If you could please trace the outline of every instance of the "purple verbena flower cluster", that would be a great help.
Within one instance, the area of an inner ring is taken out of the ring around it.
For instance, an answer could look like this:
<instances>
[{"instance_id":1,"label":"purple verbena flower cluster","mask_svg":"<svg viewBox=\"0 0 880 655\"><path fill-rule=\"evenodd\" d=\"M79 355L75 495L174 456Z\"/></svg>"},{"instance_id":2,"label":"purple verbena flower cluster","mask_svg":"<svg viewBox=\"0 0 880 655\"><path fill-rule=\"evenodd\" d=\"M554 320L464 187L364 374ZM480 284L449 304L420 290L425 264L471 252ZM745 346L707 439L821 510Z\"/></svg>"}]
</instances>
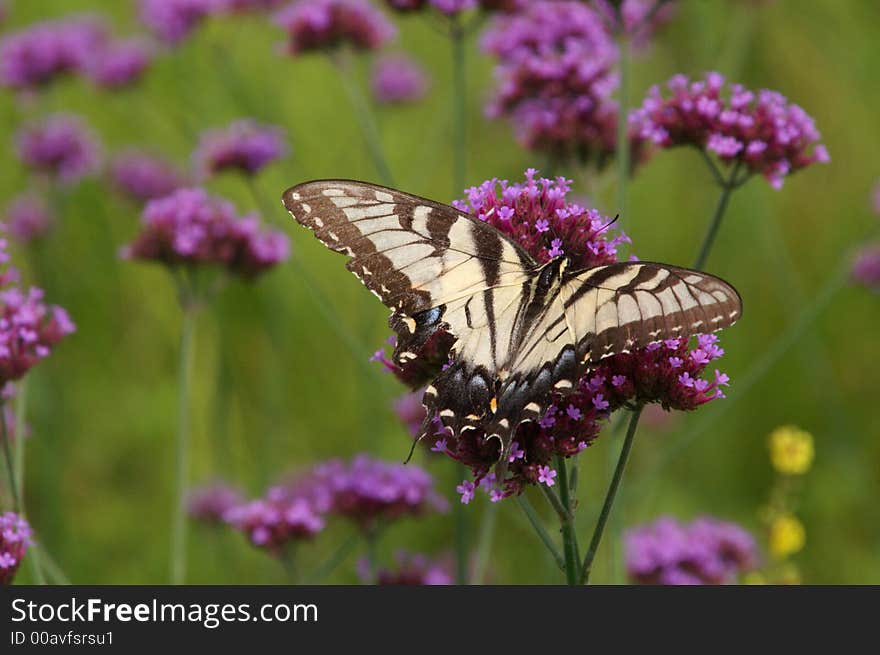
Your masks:
<instances>
[{"instance_id":1,"label":"purple verbena flower cluster","mask_svg":"<svg viewBox=\"0 0 880 655\"><path fill-rule=\"evenodd\" d=\"M708 517L697 518L689 524L683 524L670 517L662 517L654 522L628 531L625 536L626 566L631 581L642 584L681 585L716 585L734 583L738 575L754 569L758 563L757 549L753 537L738 525Z\"/></svg>"},{"instance_id":2,"label":"purple verbena flower cluster","mask_svg":"<svg viewBox=\"0 0 880 655\"><path fill-rule=\"evenodd\" d=\"M29 193L24 193L15 198L6 209L4 223L7 232L16 240L22 243L27 243L44 237L49 231L54 223L54 218L45 201L36 195Z\"/></svg>"},{"instance_id":3,"label":"purple verbena flower cluster","mask_svg":"<svg viewBox=\"0 0 880 655\"><path fill-rule=\"evenodd\" d=\"M616 139L617 106L610 96L619 82L614 69L617 58L617 48L598 15L581 1L541 1L531 3L521 12L497 17L483 37L482 48L497 58L496 76L499 85L485 112L490 118L509 117L513 122L519 141L527 148L547 152L560 160L575 157L583 161L595 161L601 165L614 151ZM638 160L640 140L633 134L634 161Z\"/></svg>"},{"instance_id":4,"label":"purple verbena flower cluster","mask_svg":"<svg viewBox=\"0 0 880 655\"><path fill-rule=\"evenodd\" d=\"M348 462L336 459L318 464L304 474L269 488L262 498L236 503L223 512L223 521L244 532L255 545L277 552L290 542L313 536L322 530L328 517L339 516L352 521L368 535L392 521L407 516L420 516L432 511L444 511L447 507L446 501L435 492L431 476L420 467L389 463L364 455L358 455Z\"/></svg>"},{"instance_id":5,"label":"purple verbena flower cluster","mask_svg":"<svg viewBox=\"0 0 880 655\"><path fill-rule=\"evenodd\" d=\"M224 514L224 520L236 529L244 533L253 544L275 554L293 542L311 538L324 529L325 521L322 515L305 498L288 498L285 494L273 495L271 491L266 497L230 507Z\"/></svg>"},{"instance_id":6,"label":"purple verbena flower cluster","mask_svg":"<svg viewBox=\"0 0 880 655\"><path fill-rule=\"evenodd\" d=\"M16 90L34 90L47 85L60 76L80 72L87 66L94 53L103 47L107 39L107 33L103 24L92 16L75 16L63 20L40 22L6 36L0 42L0 84Z\"/></svg>"},{"instance_id":7,"label":"purple verbena flower cluster","mask_svg":"<svg viewBox=\"0 0 880 655\"><path fill-rule=\"evenodd\" d=\"M350 519L366 532L372 532L383 525L405 516L418 516L434 511L446 511L447 502L435 491L432 476L418 466L386 462L361 453L349 461L330 460L315 466L308 475L294 483L292 487L296 492L309 498L318 506L326 506L329 512Z\"/></svg>"},{"instance_id":8,"label":"purple verbena flower cluster","mask_svg":"<svg viewBox=\"0 0 880 655\"><path fill-rule=\"evenodd\" d=\"M377 50L396 36L396 29L378 9L363 0L301 0L279 11L275 17L276 23L288 33L287 53L294 55L312 51L333 49L346 44L360 50Z\"/></svg>"},{"instance_id":9,"label":"purple verbena flower cluster","mask_svg":"<svg viewBox=\"0 0 880 655\"><path fill-rule=\"evenodd\" d=\"M684 75L675 75L667 83L669 97L665 97L659 86L652 87L641 108L631 113L630 122L642 137L663 148L690 145L714 154L725 164L737 163L749 174L762 174L776 190L781 188L785 177L816 162L827 163L830 159L827 149L819 142L820 136L813 119L800 107L789 102L778 92L767 90L751 91L738 84L726 85L723 76L715 72L706 74L702 80L692 81Z\"/></svg>"},{"instance_id":10,"label":"purple verbena flower cluster","mask_svg":"<svg viewBox=\"0 0 880 655\"><path fill-rule=\"evenodd\" d=\"M177 45L190 35L203 21L217 9L216 0L140 0L140 17L144 24L151 29L159 39L169 45Z\"/></svg>"},{"instance_id":11,"label":"purple verbena flower cluster","mask_svg":"<svg viewBox=\"0 0 880 655\"><path fill-rule=\"evenodd\" d=\"M88 57L84 72L99 86L108 89L119 89L133 84L140 80L152 62L153 52L147 43L139 39L112 40L104 44Z\"/></svg>"},{"instance_id":12,"label":"purple verbena flower cluster","mask_svg":"<svg viewBox=\"0 0 880 655\"><path fill-rule=\"evenodd\" d=\"M99 146L97 140L78 117L64 114L56 114L48 117L40 122L27 125L16 134L18 156L25 165L49 176L63 184L72 184L96 172L100 163Z\"/></svg>"},{"instance_id":13,"label":"purple verbena flower cluster","mask_svg":"<svg viewBox=\"0 0 880 655\"><path fill-rule=\"evenodd\" d=\"M545 415L537 422L521 424L515 433L508 478L499 482L490 471L500 455L497 440L486 440L481 430L470 430L457 438L437 434L431 450L444 453L469 467L477 480L461 484L462 502L469 502L478 488L483 488L494 501L519 492L525 484L555 484L551 463L556 455L568 457L578 454L593 442L610 413L632 402L657 403L665 409L692 410L723 395L721 388L729 384L728 376L708 365L724 354L715 335L706 334L692 340L672 339L608 358L580 379L573 389L565 393L553 392ZM562 177L552 180L537 177L537 171L529 168L523 183L492 180L467 190L467 199L453 203L458 209L488 223L512 238L541 263L566 254L576 270L618 261L618 245L630 241L624 233L610 238L606 231L611 219L567 201L570 183ZM449 345L444 352L435 346L451 342L448 333L440 331L428 353L420 352L401 369L377 352L385 366L413 388L433 378L448 359Z\"/></svg>"},{"instance_id":14,"label":"purple verbena flower cluster","mask_svg":"<svg viewBox=\"0 0 880 655\"><path fill-rule=\"evenodd\" d=\"M424 96L428 88L428 80L424 69L411 59L400 56L389 56L378 59L374 66L372 78L372 89L375 99L381 104L403 104L417 101Z\"/></svg>"},{"instance_id":15,"label":"purple verbena flower cluster","mask_svg":"<svg viewBox=\"0 0 880 655\"><path fill-rule=\"evenodd\" d=\"M6 389L7 383L20 379L37 363L50 355L53 349L62 339L75 331L75 326L66 311L60 307L45 304L43 291L35 286L25 290L14 286L0 290L0 388ZM6 250L7 244L5 239L0 239L0 265L5 266L0 275L0 287L18 281L18 270L8 266L9 256Z\"/></svg>"},{"instance_id":16,"label":"purple verbena flower cluster","mask_svg":"<svg viewBox=\"0 0 880 655\"><path fill-rule=\"evenodd\" d=\"M202 188L187 188L177 190L170 195L150 201L143 211L141 232L122 252L122 256L129 259L156 261L172 267L183 265L188 266L211 265L220 266L232 274L250 280L288 258L290 242L282 232L263 230L256 215L238 217L232 204L219 198L211 196Z\"/></svg>"},{"instance_id":17,"label":"purple verbena flower cluster","mask_svg":"<svg viewBox=\"0 0 880 655\"><path fill-rule=\"evenodd\" d=\"M33 544L32 537L32 531L27 521L22 517L12 512L0 513L0 586L11 584L16 572L28 549Z\"/></svg>"},{"instance_id":18,"label":"purple verbena flower cluster","mask_svg":"<svg viewBox=\"0 0 880 655\"><path fill-rule=\"evenodd\" d=\"M380 569L374 574L370 569L369 563L364 558L358 562L358 574L363 582L369 584L401 586L440 586L453 584L453 578L450 572L448 562L433 560L423 554L400 551L395 554L395 568Z\"/></svg>"},{"instance_id":19,"label":"purple verbena flower cluster","mask_svg":"<svg viewBox=\"0 0 880 655\"><path fill-rule=\"evenodd\" d=\"M253 120L243 119L234 122L225 128L207 130L201 135L198 146L193 155L194 165L200 176L205 177L228 170L238 171L246 175L254 175L271 162L285 155L287 149L284 129L275 126L259 124Z\"/></svg>"},{"instance_id":20,"label":"purple verbena flower cluster","mask_svg":"<svg viewBox=\"0 0 880 655\"><path fill-rule=\"evenodd\" d=\"M131 149L118 155L111 161L109 173L112 183L119 192L137 202L142 203L171 194L174 191L187 185L188 181L184 177L174 166L162 158Z\"/></svg>"},{"instance_id":21,"label":"purple verbena flower cluster","mask_svg":"<svg viewBox=\"0 0 880 655\"><path fill-rule=\"evenodd\" d=\"M187 513L193 520L210 525L219 525L224 523L226 514L232 508L243 504L244 500L242 494L236 489L225 483L219 481L191 490L187 497Z\"/></svg>"}]
</instances>

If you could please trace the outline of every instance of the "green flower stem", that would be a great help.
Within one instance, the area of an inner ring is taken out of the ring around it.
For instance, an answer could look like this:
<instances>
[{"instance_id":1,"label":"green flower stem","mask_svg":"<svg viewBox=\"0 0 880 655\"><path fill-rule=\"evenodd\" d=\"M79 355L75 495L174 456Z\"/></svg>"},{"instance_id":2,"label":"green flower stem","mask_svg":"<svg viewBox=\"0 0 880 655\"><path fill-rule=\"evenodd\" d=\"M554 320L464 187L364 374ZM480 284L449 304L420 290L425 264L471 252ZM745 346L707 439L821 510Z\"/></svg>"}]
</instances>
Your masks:
<instances>
[{"instance_id":1,"label":"green flower stem","mask_svg":"<svg viewBox=\"0 0 880 655\"><path fill-rule=\"evenodd\" d=\"M639 405L633 410L618 462L610 484L586 554L580 572L580 584L588 584L593 562L601 540L605 525L610 514L617 491L632 447L643 405Z\"/></svg>"},{"instance_id":2,"label":"green flower stem","mask_svg":"<svg viewBox=\"0 0 880 655\"><path fill-rule=\"evenodd\" d=\"M17 438L12 446L13 450L13 463L14 473L17 484L17 492L20 499L24 497L24 490L23 490L25 467L25 441L23 437L26 429L25 422L25 415L27 395L27 377L20 379L16 384L15 403L15 434Z\"/></svg>"},{"instance_id":3,"label":"green flower stem","mask_svg":"<svg viewBox=\"0 0 880 655\"><path fill-rule=\"evenodd\" d=\"M466 140L466 107L467 101L466 74L465 31L457 13L450 18L450 39L452 55L452 65L453 87L451 96L452 102L453 132L453 196L460 194L466 185L466 161L467 157Z\"/></svg>"},{"instance_id":4,"label":"green flower stem","mask_svg":"<svg viewBox=\"0 0 880 655\"><path fill-rule=\"evenodd\" d=\"M2 447L8 480L9 489L13 505L13 511L21 517L22 512L22 505L20 500L19 485L15 473L15 469L10 445L4 404L0 401L0 425L2 425ZM20 433L16 439L21 440L22 436Z\"/></svg>"},{"instance_id":5,"label":"green flower stem","mask_svg":"<svg viewBox=\"0 0 880 655\"><path fill-rule=\"evenodd\" d=\"M566 566L565 561L554 544L552 539L546 529L543 525L540 518L524 494L514 496L518 504L523 511L541 541L548 550L552 556L560 570L565 570Z\"/></svg>"},{"instance_id":6,"label":"green flower stem","mask_svg":"<svg viewBox=\"0 0 880 655\"><path fill-rule=\"evenodd\" d=\"M556 464L558 476L558 492L563 511L559 514L563 541L563 550L565 561L565 569L567 585L579 585L579 550L572 511L572 506L566 462L564 456L557 456Z\"/></svg>"},{"instance_id":7,"label":"green flower stem","mask_svg":"<svg viewBox=\"0 0 880 655\"><path fill-rule=\"evenodd\" d=\"M378 535L376 531L366 532L364 537L369 578L368 583L373 585L378 584L378 559L377 555Z\"/></svg>"},{"instance_id":8,"label":"green flower stem","mask_svg":"<svg viewBox=\"0 0 880 655\"><path fill-rule=\"evenodd\" d=\"M721 186L722 190L703 241L693 267L698 270L704 266L715 241L728 205L732 192L746 180L737 178L741 163L739 159L733 166L729 177ZM713 173L718 172L713 163Z\"/></svg>"},{"instance_id":9,"label":"green flower stem","mask_svg":"<svg viewBox=\"0 0 880 655\"><path fill-rule=\"evenodd\" d=\"M497 524L498 503L491 503L486 507L481 520L480 531L477 543L474 570L472 578L472 583L478 585L483 585L494 538L495 529Z\"/></svg>"},{"instance_id":10,"label":"green flower stem","mask_svg":"<svg viewBox=\"0 0 880 655\"><path fill-rule=\"evenodd\" d=\"M628 111L628 92L630 72L630 48L629 37L622 33L618 40L619 57L618 64L619 76L617 128L616 135L617 181L617 210L624 220L627 216L627 184L630 172L630 153Z\"/></svg>"},{"instance_id":11,"label":"green flower stem","mask_svg":"<svg viewBox=\"0 0 880 655\"><path fill-rule=\"evenodd\" d=\"M360 535L354 534L346 540L321 564L317 567L312 575L307 578L307 584L318 584L335 571L338 567L355 549L360 541Z\"/></svg>"},{"instance_id":12,"label":"green flower stem","mask_svg":"<svg viewBox=\"0 0 880 655\"><path fill-rule=\"evenodd\" d=\"M345 91L353 108L369 153L381 181L386 186L394 186L393 177L385 157L378 128L372 110L359 85L353 74L351 60L347 53L338 53L330 58L338 72Z\"/></svg>"},{"instance_id":13,"label":"green flower stem","mask_svg":"<svg viewBox=\"0 0 880 655\"><path fill-rule=\"evenodd\" d=\"M171 535L171 564L170 575L171 583L178 585L184 583L186 572L186 530L185 497L188 485L191 422L190 417L191 390L195 343L195 322L198 306L194 299L185 292L181 296L182 312L178 378L178 424L177 428L175 466L176 490Z\"/></svg>"}]
</instances>

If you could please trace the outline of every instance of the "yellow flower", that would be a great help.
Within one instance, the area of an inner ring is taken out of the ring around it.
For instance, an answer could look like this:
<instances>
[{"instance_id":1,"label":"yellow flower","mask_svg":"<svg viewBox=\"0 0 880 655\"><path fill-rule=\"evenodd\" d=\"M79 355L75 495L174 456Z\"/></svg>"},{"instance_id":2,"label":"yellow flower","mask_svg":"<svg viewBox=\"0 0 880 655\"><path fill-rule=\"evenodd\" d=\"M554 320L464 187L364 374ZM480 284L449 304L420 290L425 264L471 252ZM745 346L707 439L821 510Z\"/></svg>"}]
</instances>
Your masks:
<instances>
[{"instance_id":1,"label":"yellow flower","mask_svg":"<svg viewBox=\"0 0 880 655\"><path fill-rule=\"evenodd\" d=\"M772 554L780 560L801 550L805 543L805 530L803 524L794 515L786 513L775 517L769 526L769 547Z\"/></svg>"},{"instance_id":2,"label":"yellow flower","mask_svg":"<svg viewBox=\"0 0 880 655\"><path fill-rule=\"evenodd\" d=\"M814 458L813 438L811 434L794 426L783 426L776 429L771 433L769 438L770 458L773 466L778 472L788 475L799 475L808 471Z\"/></svg>"}]
</instances>

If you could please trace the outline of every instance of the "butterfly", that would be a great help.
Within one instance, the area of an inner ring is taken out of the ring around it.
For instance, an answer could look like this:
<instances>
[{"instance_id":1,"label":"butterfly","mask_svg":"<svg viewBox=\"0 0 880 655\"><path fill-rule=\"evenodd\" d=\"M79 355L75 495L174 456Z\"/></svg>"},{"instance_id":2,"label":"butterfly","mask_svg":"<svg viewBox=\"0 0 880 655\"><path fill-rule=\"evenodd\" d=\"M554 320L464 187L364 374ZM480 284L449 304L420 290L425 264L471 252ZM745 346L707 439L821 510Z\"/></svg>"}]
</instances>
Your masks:
<instances>
[{"instance_id":1,"label":"butterfly","mask_svg":"<svg viewBox=\"0 0 880 655\"><path fill-rule=\"evenodd\" d=\"M284 192L283 203L292 216L330 249L350 257L346 267L391 310L389 325L398 334L392 361L402 366L414 360L430 338L443 329L454 337L449 363L426 388L422 402L428 410L421 436L427 435L436 416L455 437L468 430L483 429L487 439L500 440L499 465L507 461L516 427L542 417L550 392L567 393L584 373L607 357L666 340L716 331L731 325L741 316L742 304L738 292L726 281L699 271L643 261L614 263L576 270L564 255L542 264L501 231L450 206L385 187L349 180L319 180L296 185Z\"/></svg>"}]
</instances>

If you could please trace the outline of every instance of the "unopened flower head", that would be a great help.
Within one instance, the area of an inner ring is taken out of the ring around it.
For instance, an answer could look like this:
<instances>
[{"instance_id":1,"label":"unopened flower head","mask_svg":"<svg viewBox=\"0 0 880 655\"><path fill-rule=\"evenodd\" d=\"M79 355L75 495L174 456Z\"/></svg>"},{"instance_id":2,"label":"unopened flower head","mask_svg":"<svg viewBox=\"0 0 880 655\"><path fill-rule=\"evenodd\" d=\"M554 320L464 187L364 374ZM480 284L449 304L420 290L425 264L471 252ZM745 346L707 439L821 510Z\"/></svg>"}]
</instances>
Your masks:
<instances>
[{"instance_id":1,"label":"unopened flower head","mask_svg":"<svg viewBox=\"0 0 880 655\"><path fill-rule=\"evenodd\" d=\"M138 39L129 39L109 42L99 48L88 58L85 72L98 86L108 89L118 89L133 85L141 79L151 63L153 54L147 43Z\"/></svg>"},{"instance_id":2,"label":"unopened flower head","mask_svg":"<svg viewBox=\"0 0 880 655\"><path fill-rule=\"evenodd\" d=\"M738 525L708 517L701 517L686 525L670 517L663 517L652 523L629 530L624 536L626 568L628 575L633 582L640 584L681 585L716 585L734 583L738 576L756 567L758 563L757 549L753 537Z\"/></svg>"},{"instance_id":3,"label":"unopened flower head","mask_svg":"<svg viewBox=\"0 0 880 655\"><path fill-rule=\"evenodd\" d=\"M494 481L490 472L500 455L497 440L487 440L481 429L466 431L457 438L446 435L440 451L470 467L480 485L494 500L519 492L525 484L555 485L552 463L556 456L576 456L593 442L606 418L614 411L631 402L658 403L665 409L692 410L723 395L722 389L729 384L728 376L714 368L713 362L725 354L716 335L704 334L690 340L672 339L604 359L600 365L584 374L571 391L552 393L545 414L539 421L521 424L516 430L507 479ZM530 168L523 182L513 183L492 179L468 190L466 199L453 203L459 210L491 225L507 235L541 263L562 255L569 256L574 270L615 262L619 258L618 248L630 239L622 233L612 237L607 231L612 219L568 201L570 182L564 178L546 179ZM447 361L452 339L448 333L439 329L419 352L401 368L384 358L383 363L411 388L428 383ZM473 487L463 486L462 502L473 497Z\"/></svg>"},{"instance_id":4,"label":"unopened flower head","mask_svg":"<svg viewBox=\"0 0 880 655\"><path fill-rule=\"evenodd\" d=\"M830 158L812 118L800 107L787 101L780 93L768 90L751 91L738 84L728 85L719 73L708 73L703 79L692 81L682 74L669 79L666 95L658 86L652 87L642 106L631 115L630 122L642 137L663 148L687 145L697 147L715 155L723 164L739 166L745 175L760 174L776 189L781 188L785 177L816 162L827 163Z\"/></svg>"},{"instance_id":5,"label":"unopened flower head","mask_svg":"<svg viewBox=\"0 0 880 655\"><path fill-rule=\"evenodd\" d=\"M25 193L15 198L6 209L3 221L10 236L21 243L29 243L45 236L50 230L54 222L54 218L46 202L40 197L31 193Z\"/></svg>"},{"instance_id":6,"label":"unopened flower head","mask_svg":"<svg viewBox=\"0 0 880 655\"><path fill-rule=\"evenodd\" d=\"M239 217L231 203L210 195L202 188L183 188L167 196L150 201L143 211L141 232L121 253L126 258L160 262L169 266L219 266L234 275L251 279L270 269L287 258L289 254L289 241L283 233L263 229L256 215Z\"/></svg>"},{"instance_id":7,"label":"unopened flower head","mask_svg":"<svg viewBox=\"0 0 880 655\"><path fill-rule=\"evenodd\" d=\"M111 161L109 173L114 186L119 192L136 202L142 203L171 194L175 190L187 185L187 181L181 172L165 159L138 150L129 150L118 155Z\"/></svg>"},{"instance_id":8,"label":"unopened flower head","mask_svg":"<svg viewBox=\"0 0 880 655\"><path fill-rule=\"evenodd\" d=\"M225 514L232 508L243 504L244 500L239 490L223 482L215 482L191 490L187 496L187 513L192 519L202 523L218 525L223 523Z\"/></svg>"},{"instance_id":9,"label":"unopened flower head","mask_svg":"<svg viewBox=\"0 0 880 655\"><path fill-rule=\"evenodd\" d=\"M96 172L100 164L99 147L97 140L78 117L61 114L49 116L41 122L28 124L17 133L17 144L18 156L25 165L49 176L63 184L72 184Z\"/></svg>"},{"instance_id":10,"label":"unopened flower head","mask_svg":"<svg viewBox=\"0 0 880 655\"><path fill-rule=\"evenodd\" d=\"M32 536L32 531L27 521L22 517L12 512L0 513L0 586L7 585L11 583L29 547L33 545Z\"/></svg>"},{"instance_id":11,"label":"unopened flower head","mask_svg":"<svg viewBox=\"0 0 880 655\"><path fill-rule=\"evenodd\" d=\"M34 90L44 87L63 75L81 72L90 60L94 52L102 48L107 39L107 33L102 21L90 16L76 16L62 20L37 23L17 32L6 35L0 42L0 84L16 90Z\"/></svg>"},{"instance_id":12,"label":"unopened flower head","mask_svg":"<svg viewBox=\"0 0 880 655\"><path fill-rule=\"evenodd\" d=\"M787 475L801 475L808 471L812 463L814 456L813 438L811 434L795 426L783 426L774 430L769 437L770 458L774 469L780 473Z\"/></svg>"},{"instance_id":13,"label":"unopened flower head","mask_svg":"<svg viewBox=\"0 0 880 655\"><path fill-rule=\"evenodd\" d=\"M206 18L217 9L216 0L140 0L140 17L144 24L162 41L169 45L177 45L190 35Z\"/></svg>"},{"instance_id":14,"label":"unopened flower head","mask_svg":"<svg viewBox=\"0 0 880 655\"><path fill-rule=\"evenodd\" d=\"M401 56L391 56L381 58L375 63L372 78L372 85L373 95L380 104L404 104L414 102L422 98L428 89L428 83L427 76L423 68L409 58Z\"/></svg>"},{"instance_id":15,"label":"unopened flower head","mask_svg":"<svg viewBox=\"0 0 880 655\"><path fill-rule=\"evenodd\" d=\"M365 531L370 532L391 521L407 516L419 516L427 513L447 510L446 501L435 491L432 476L418 466L387 462L362 454L349 461L330 460L317 466L306 476L292 483L293 494L309 498L318 506L325 506L330 513L349 518Z\"/></svg>"},{"instance_id":16,"label":"unopened flower head","mask_svg":"<svg viewBox=\"0 0 880 655\"><path fill-rule=\"evenodd\" d=\"M594 161L600 165L613 155L616 141L617 106L610 96L619 82L614 70L618 55L617 48L598 15L584 3L573 1L536 1L528 4L523 11L497 17L483 37L482 48L497 58L496 76L498 87L486 110L490 118L507 117L513 122L519 141L527 148L546 152L559 159L575 157L583 161ZM632 137L635 162L639 159L639 140L634 132Z\"/></svg>"},{"instance_id":17,"label":"unopened flower head","mask_svg":"<svg viewBox=\"0 0 880 655\"><path fill-rule=\"evenodd\" d=\"M804 526L797 517L789 513L782 513L772 519L769 525L769 532L768 539L770 552L776 559L784 559L800 551L805 546L806 535Z\"/></svg>"},{"instance_id":18,"label":"unopened flower head","mask_svg":"<svg viewBox=\"0 0 880 655\"><path fill-rule=\"evenodd\" d=\"M330 50L347 45L359 50L375 50L386 44L396 36L396 29L380 11L364 0L301 0L277 12L275 22L288 33L287 52L293 55L319 50Z\"/></svg>"},{"instance_id":19,"label":"unopened flower head","mask_svg":"<svg viewBox=\"0 0 880 655\"><path fill-rule=\"evenodd\" d=\"M453 580L448 562L433 560L423 554L401 551L395 554L395 566L390 568L383 568L374 573L370 569L368 562L364 560L359 561L358 566L359 576L363 582L369 584L403 586L416 586L453 585Z\"/></svg>"},{"instance_id":20,"label":"unopened flower head","mask_svg":"<svg viewBox=\"0 0 880 655\"><path fill-rule=\"evenodd\" d=\"M212 129L203 133L193 157L196 169L203 177L230 170L240 172L246 175L254 175L271 162L285 155L287 148L284 129L274 126L260 124L252 120L239 120L222 129Z\"/></svg>"}]
</instances>

